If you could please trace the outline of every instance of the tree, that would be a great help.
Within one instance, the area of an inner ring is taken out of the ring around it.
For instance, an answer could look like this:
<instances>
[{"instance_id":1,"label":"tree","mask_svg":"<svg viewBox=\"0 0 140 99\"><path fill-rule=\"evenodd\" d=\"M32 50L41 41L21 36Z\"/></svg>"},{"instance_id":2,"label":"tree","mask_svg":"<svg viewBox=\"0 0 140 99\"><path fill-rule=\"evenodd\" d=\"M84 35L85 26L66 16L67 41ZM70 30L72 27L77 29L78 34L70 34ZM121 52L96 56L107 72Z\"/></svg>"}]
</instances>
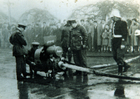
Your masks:
<instances>
[{"instance_id":1,"label":"tree","mask_svg":"<svg viewBox=\"0 0 140 99\"><path fill-rule=\"evenodd\" d=\"M50 23L54 21L57 21L58 19L52 15L46 10L43 10L35 8L33 9L32 9L22 14L19 20L20 22L24 22L24 21L28 24L32 24L32 22L36 23L39 22L43 23L44 22L49 22Z\"/></svg>"},{"instance_id":2,"label":"tree","mask_svg":"<svg viewBox=\"0 0 140 99\"><path fill-rule=\"evenodd\" d=\"M140 13L138 10L139 8L140 7L132 2L128 1L124 2L120 2L116 1L105 0L105 1L95 3L97 4L92 4L84 6L74 10L71 16L70 17L78 19L90 17L94 17L96 19L100 18L105 19L106 19L107 15L108 17L109 15L112 10L113 9L117 9L119 10L121 15L123 16L121 17L130 18L136 17L137 18L139 17L139 13Z\"/></svg>"}]
</instances>

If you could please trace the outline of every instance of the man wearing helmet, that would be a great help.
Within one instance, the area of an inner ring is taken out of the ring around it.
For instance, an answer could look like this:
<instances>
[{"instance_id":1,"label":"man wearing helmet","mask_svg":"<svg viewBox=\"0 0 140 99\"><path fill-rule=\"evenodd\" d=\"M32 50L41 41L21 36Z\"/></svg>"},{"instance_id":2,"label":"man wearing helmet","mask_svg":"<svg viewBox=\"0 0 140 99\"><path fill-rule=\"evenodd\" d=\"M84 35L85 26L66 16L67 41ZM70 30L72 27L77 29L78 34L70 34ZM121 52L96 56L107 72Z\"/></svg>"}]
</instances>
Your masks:
<instances>
[{"instance_id":1,"label":"man wearing helmet","mask_svg":"<svg viewBox=\"0 0 140 99\"><path fill-rule=\"evenodd\" d=\"M130 66L123 60L123 59L125 51L125 46L123 46L125 43L126 42L128 33L127 26L126 22L121 20L121 17L119 11L117 9L113 9L115 10L112 10L111 14L111 18L113 21L113 34L112 45L113 57L116 62L117 62L118 68L118 74L119 74L121 73L122 75L122 70L124 66L124 68L123 73L124 71L125 73Z\"/></svg>"},{"instance_id":2,"label":"man wearing helmet","mask_svg":"<svg viewBox=\"0 0 140 99\"><path fill-rule=\"evenodd\" d=\"M27 43L23 34L21 33L25 30L26 26L23 24L18 24L18 27L16 28L16 32L11 35L9 40L10 42L13 46L13 56L15 56L16 62L16 70L17 80L21 81L23 78L27 76L26 69L26 64L24 55L26 54L26 51L24 47L25 45L26 47Z\"/></svg>"},{"instance_id":3,"label":"man wearing helmet","mask_svg":"<svg viewBox=\"0 0 140 99\"><path fill-rule=\"evenodd\" d=\"M29 65L30 69L31 76L32 78L33 71L32 71L35 65L36 65L34 61L34 56L35 52L38 48L39 44L38 42L32 42L32 46L30 50L29 50L27 55L26 56L26 63Z\"/></svg>"},{"instance_id":4,"label":"man wearing helmet","mask_svg":"<svg viewBox=\"0 0 140 99\"><path fill-rule=\"evenodd\" d=\"M77 23L76 20L72 20L71 23L72 27L71 32L71 49L73 53L73 57L75 64L83 67L87 67L86 58L86 48L87 40L87 36L85 28ZM85 82L86 84L87 78L87 73L83 72L83 73L79 71L76 71L77 76L76 79L77 77L77 82L82 82L82 75L83 77L83 82Z\"/></svg>"}]
</instances>

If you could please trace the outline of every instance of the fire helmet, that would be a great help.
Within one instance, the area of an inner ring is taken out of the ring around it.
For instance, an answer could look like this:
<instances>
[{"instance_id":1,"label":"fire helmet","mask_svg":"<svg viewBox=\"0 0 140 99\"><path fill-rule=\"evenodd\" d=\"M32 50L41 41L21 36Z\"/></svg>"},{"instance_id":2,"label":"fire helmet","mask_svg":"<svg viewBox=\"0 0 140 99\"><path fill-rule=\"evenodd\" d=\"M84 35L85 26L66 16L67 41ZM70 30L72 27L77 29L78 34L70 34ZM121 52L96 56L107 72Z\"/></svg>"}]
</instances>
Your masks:
<instances>
[{"instance_id":1,"label":"fire helmet","mask_svg":"<svg viewBox=\"0 0 140 99\"><path fill-rule=\"evenodd\" d=\"M23 27L25 31L26 25L27 24L22 23L18 23L18 28L22 27L22 29Z\"/></svg>"},{"instance_id":2,"label":"fire helmet","mask_svg":"<svg viewBox=\"0 0 140 99\"><path fill-rule=\"evenodd\" d=\"M38 42L32 42L32 45L37 45L38 47L40 43Z\"/></svg>"},{"instance_id":3,"label":"fire helmet","mask_svg":"<svg viewBox=\"0 0 140 99\"><path fill-rule=\"evenodd\" d=\"M110 17L115 17L113 16L121 18L120 11L117 9L113 9L110 14Z\"/></svg>"}]
</instances>

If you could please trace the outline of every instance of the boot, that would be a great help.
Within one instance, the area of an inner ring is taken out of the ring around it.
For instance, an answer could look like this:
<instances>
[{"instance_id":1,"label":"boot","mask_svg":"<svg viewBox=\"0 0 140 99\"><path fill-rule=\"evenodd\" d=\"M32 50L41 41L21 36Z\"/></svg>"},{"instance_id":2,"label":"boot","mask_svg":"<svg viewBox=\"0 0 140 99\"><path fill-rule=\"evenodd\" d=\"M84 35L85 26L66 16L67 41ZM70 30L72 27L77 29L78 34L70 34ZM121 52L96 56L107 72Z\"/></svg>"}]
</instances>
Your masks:
<instances>
[{"instance_id":1,"label":"boot","mask_svg":"<svg viewBox=\"0 0 140 99\"><path fill-rule=\"evenodd\" d=\"M129 66L128 64L124 66L124 71L122 72L128 72L126 71L130 68L130 64Z\"/></svg>"},{"instance_id":2,"label":"boot","mask_svg":"<svg viewBox=\"0 0 140 99\"><path fill-rule=\"evenodd\" d=\"M122 72L123 66L122 65L118 65L118 75L120 75L121 74L122 76Z\"/></svg>"},{"instance_id":3,"label":"boot","mask_svg":"<svg viewBox=\"0 0 140 99\"><path fill-rule=\"evenodd\" d=\"M85 74L83 71L83 84L87 84L88 80L88 76L86 72Z\"/></svg>"}]
</instances>

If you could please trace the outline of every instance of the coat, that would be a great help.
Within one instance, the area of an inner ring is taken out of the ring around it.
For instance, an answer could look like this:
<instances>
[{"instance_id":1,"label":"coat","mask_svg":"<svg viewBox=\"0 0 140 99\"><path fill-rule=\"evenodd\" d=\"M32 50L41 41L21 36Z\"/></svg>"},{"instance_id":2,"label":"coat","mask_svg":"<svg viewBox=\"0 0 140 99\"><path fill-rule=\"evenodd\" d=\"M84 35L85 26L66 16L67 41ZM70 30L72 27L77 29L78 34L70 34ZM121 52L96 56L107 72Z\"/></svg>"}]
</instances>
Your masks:
<instances>
[{"instance_id":1,"label":"coat","mask_svg":"<svg viewBox=\"0 0 140 99\"><path fill-rule=\"evenodd\" d=\"M126 42L128 33L127 26L127 25L125 21L119 20L117 21L116 22L114 28L114 34L117 35L122 35L122 38L113 38L112 41L112 47L113 49L117 49L120 48L121 42L122 44L122 40L123 38Z\"/></svg>"},{"instance_id":2,"label":"coat","mask_svg":"<svg viewBox=\"0 0 140 99\"><path fill-rule=\"evenodd\" d=\"M103 31L103 29L102 24L98 24L97 29L97 46L100 46L102 42L102 36L101 38Z\"/></svg>"},{"instance_id":3,"label":"coat","mask_svg":"<svg viewBox=\"0 0 140 99\"><path fill-rule=\"evenodd\" d=\"M108 32L108 47L111 47L112 37L112 32Z\"/></svg>"},{"instance_id":4,"label":"coat","mask_svg":"<svg viewBox=\"0 0 140 99\"><path fill-rule=\"evenodd\" d=\"M122 35L122 38L126 40L127 40L128 31L126 22L121 20L117 20L119 21L116 21L114 29L114 34L117 35Z\"/></svg>"},{"instance_id":5,"label":"coat","mask_svg":"<svg viewBox=\"0 0 140 99\"><path fill-rule=\"evenodd\" d=\"M84 27L80 25L78 25L74 28L72 28L71 35L71 49L74 50L79 50L83 49L82 46L82 45L86 45L87 43L87 35L86 31Z\"/></svg>"},{"instance_id":6,"label":"coat","mask_svg":"<svg viewBox=\"0 0 140 99\"><path fill-rule=\"evenodd\" d=\"M48 36L49 35L48 32L48 26L43 26L42 28L43 36Z\"/></svg>"},{"instance_id":7,"label":"coat","mask_svg":"<svg viewBox=\"0 0 140 99\"><path fill-rule=\"evenodd\" d=\"M34 62L34 56L36 49L32 48L28 51L28 54L26 56L26 63L30 65L31 65L31 62Z\"/></svg>"},{"instance_id":8,"label":"coat","mask_svg":"<svg viewBox=\"0 0 140 99\"><path fill-rule=\"evenodd\" d=\"M62 28L61 42L61 46L64 48L66 48L70 47L70 27L66 25L63 27Z\"/></svg>"},{"instance_id":9,"label":"coat","mask_svg":"<svg viewBox=\"0 0 140 99\"><path fill-rule=\"evenodd\" d=\"M27 43L23 35L20 31L16 31L18 32L14 33L11 35L9 40L10 42L13 46L13 56L21 56L26 54L26 51L24 47L25 45L26 47Z\"/></svg>"},{"instance_id":10,"label":"coat","mask_svg":"<svg viewBox=\"0 0 140 99\"><path fill-rule=\"evenodd\" d=\"M94 25L92 24L88 24L87 32L88 38L88 45L92 45L90 46L92 47L94 43Z\"/></svg>"},{"instance_id":11,"label":"coat","mask_svg":"<svg viewBox=\"0 0 140 99\"><path fill-rule=\"evenodd\" d=\"M97 48L97 32L98 34L97 29L98 31L97 27L94 26L93 29L94 29L94 33L92 34L94 34L93 38L94 36L93 41L93 45L96 50Z\"/></svg>"},{"instance_id":12,"label":"coat","mask_svg":"<svg viewBox=\"0 0 140 99\"><path fill-rule=\"evenodd\" d=\"M56 27L58 28L54 30L54 36L55 34L57 38L56 39L55 45L57 46L61 46L61 41L62 29L58 27Z\"/></svg>"},{"instance_id":13,"label":"coat","mask_svg":"<svg viewBox=\"0 0 140 99\"><path fill-rule=\"evenodd\" d=\"M138 26L136 25L131 25L130 29L131 41L131 46L137 46L138 45L138 41L136 36L135 35L135 30L139 29L138 28Z\"/></svg>"},{"instance_id":14,"label":"coat","mask_svg":"<svg viewBox=\"0 0 140 99\"><path fill-rule=\"evenodd\" d=\"M108 44L108 32L103 32L102 35L102 44L103 46L107 46Z\"/></svg>"}]
</instances>

